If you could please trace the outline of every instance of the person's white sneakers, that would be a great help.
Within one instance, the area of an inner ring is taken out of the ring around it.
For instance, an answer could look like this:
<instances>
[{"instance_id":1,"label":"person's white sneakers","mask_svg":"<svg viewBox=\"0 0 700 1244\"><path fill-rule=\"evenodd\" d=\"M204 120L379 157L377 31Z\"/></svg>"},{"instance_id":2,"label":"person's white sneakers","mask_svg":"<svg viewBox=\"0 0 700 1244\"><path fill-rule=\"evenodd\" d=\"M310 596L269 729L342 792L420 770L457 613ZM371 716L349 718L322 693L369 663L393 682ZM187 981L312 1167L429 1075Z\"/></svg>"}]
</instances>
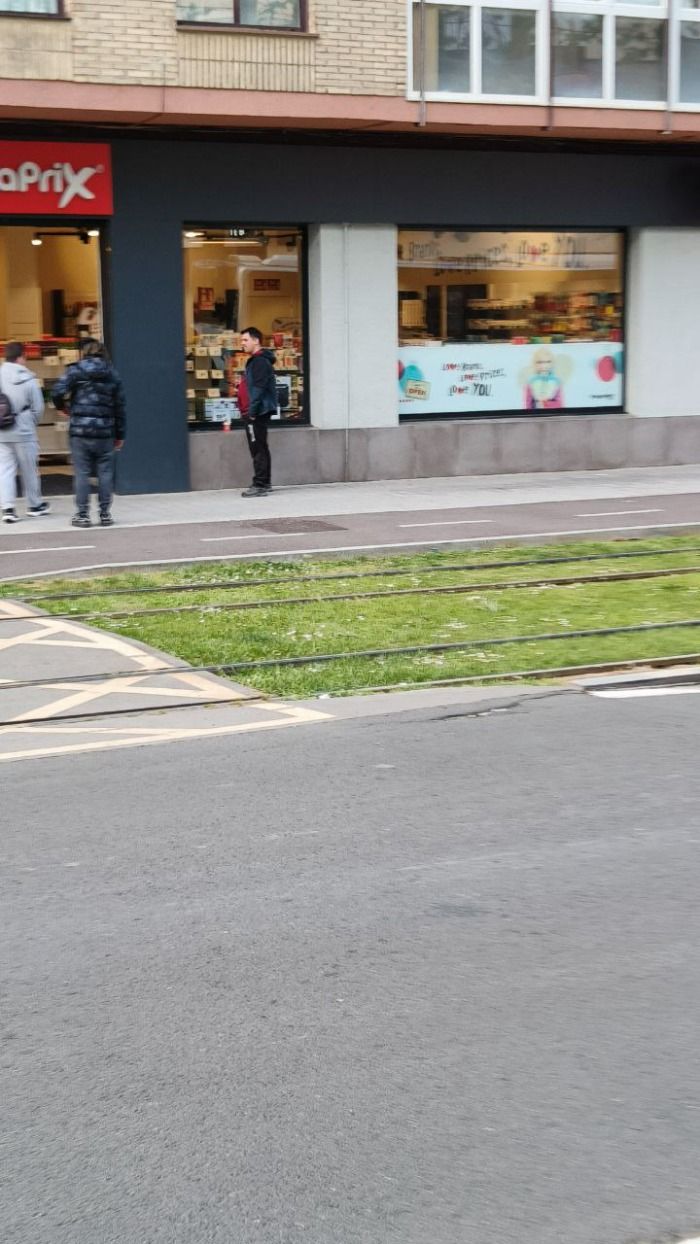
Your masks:
<instances>
[{"instance_id":1,"label":"person's white sneakers","mask_svg":"<svg viewBox=\"0 0 700 1244\"><path fill-rule=\"evenodd\" d=\"M37 517L47 515L50 513L51 508L49 502L44 501L38 506L27 508L27 515L31 517Z\"/></svg>"},{"instance_id":2,"label":"person's white sneakers","mask_svg":"<svg viewBox=\"0 0 700 1244\"><path fill-rule=\"evenodd\" d=\"M7 509L3 510L2 521L6 523L16 523L20 521L14 509Z\"/></svg>"}]
</instances>

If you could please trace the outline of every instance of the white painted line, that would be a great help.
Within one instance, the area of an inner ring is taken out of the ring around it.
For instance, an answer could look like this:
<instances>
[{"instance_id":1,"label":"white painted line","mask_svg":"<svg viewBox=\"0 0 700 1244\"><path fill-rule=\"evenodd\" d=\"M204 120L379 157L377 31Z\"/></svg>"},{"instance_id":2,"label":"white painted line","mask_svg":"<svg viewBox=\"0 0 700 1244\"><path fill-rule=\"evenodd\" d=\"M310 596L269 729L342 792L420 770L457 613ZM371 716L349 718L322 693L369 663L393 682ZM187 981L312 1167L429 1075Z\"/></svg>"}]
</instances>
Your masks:
<instances>
[{"instance_id":1,"label":"white painted line","mask_svg":"<svg viewBox=\"0 0 700 1244\"><path fill-rule=\"evenodd\" d=\"M64 574L80 572L110 570L140 566L153 567L234 560L264 559L267 554L264 549L256 552L204 556L186 555L174 558L162 558L155 556L149 559L70 566L54 570L18 575L0 579L0 584L38 578L55 577L57 573ZM584 535L649 530L649 523L630 526L607 527L524 533L512 532L474 537L460 537L436 540L436 545L463 545ZM431 542L424 540L413 541L385 542L363 545L324 546L289 550L270 551L273 557L312 556L318 554L382 551L392 549L433 547ZM684 530L700 527L700 521L671 523L653 523L653 531L676 529Z\"/></svg>"},{"instance_id":2,"label":"white painted line","mask_svg":"<svg viewBox=\"0 0 700 1244\"><path fill-rule=\"evenodd\" d=\"M640 509L602 512L589 512L576 514L575 517L580 517L584 518L591 517L619 516L641 514L661 513L665 512L663 508L657 508L653 509Z\"/></svg>"},{"instance_id":3,"label":"white painted line","mask_svg":"<svg viewBox=\"0 0 700 1244\"><path fill-rule=\"evenodd\" d=\"M587 689L588 693L600 698L632 698L692 694L700 694L700 686L687 685L670 687L624 688L594 690Z\"/></svg>"},{"instance_id":4,"label":"white painted line","mask_svg":"<svg viewBox=\"0 0 700 1244\"><path fill-rule=\"evenodd\" d=\"M417 523L403 524L398 524L399 528L405 529L414 528L436 527L460 525L480 525L493 523L496 520L488 519L480 520L453 520Z\"/></svg>"},{"instance_id":5,"label":"white painted line","mask_svg":"<svg viewBox=\"0 0 700 1244\"><path fill-rule=\"evenodd\" d=\"M2 550L0 556L8 556L20 554L42 553L64 551L73 552L93 549L97 546L91 545L73 545L69 546L48 546L37 548L11 549Z\"/></svg>"},{"instance_id":6,"label":"white painted line","mask_svg":"<svg viewBox=\"0 0 700 1244\"><path fill-rule=\"evenodd\" d=\"M238 535L217 537L200 538L200 542L205 543L227 542L231 541L250 540L263 540L279 538L287 538L297 536L302 536L309 533L301 532L269 533L262 531L255 534Z\"/></svg>"}]
</instances>

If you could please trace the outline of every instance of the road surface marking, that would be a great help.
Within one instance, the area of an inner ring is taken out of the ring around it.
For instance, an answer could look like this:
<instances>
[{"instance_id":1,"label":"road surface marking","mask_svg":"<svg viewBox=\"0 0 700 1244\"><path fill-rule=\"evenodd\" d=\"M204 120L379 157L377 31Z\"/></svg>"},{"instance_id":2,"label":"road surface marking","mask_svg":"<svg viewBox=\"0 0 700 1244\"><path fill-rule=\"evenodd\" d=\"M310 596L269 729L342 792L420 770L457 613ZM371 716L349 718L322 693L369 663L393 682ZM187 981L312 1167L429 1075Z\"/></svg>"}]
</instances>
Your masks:
<instances>
[{"instance_id":1,"label":"road surface marking","mask_svg":"<svg viewBox=\"0 0 700 1244\"><path fill-rule=\"evenodd\" d=\"M490 519L482 519L480 520L453 520L402 524L398 524L399 528L403 529L460 525L480 525L493 523L496 520Z\"/></svg>"},{"instance_id":2,"label":"road surface marking","mask_svg":"<svg viewBox=\"0 0 700 1244\"><path fill-rule=\"evenodd\" d=\"M67 552L90 550L97 546L91 545L72 545L70 546L46 546L37 548L7 549L0 551L0 556L6 556L24 554L39 553L58 552L69 551Z\"/></svg>"},{"instance_id":3,"label":"road surface marking","mask_svg":"<svg viewBox=\"0 0 700 1244\"><path fill-rule=\"evenodd\" d=\"M661 513L665 512L663 508L656 508L652 509L640 509L616 511L598 512L589 512L576 514L575 517L580 517L584 518L591 517L620 516L629 515L644 514Z\"/></svg>"},{"instance_id":4,"label":"road surface marking","mask_svg":"<svg viewBox=\"0 0 700 1244\"><path fill-rule=\"evenodd\" d=\"M52 734L57 737L74 734L106 736L90 741L27 748L17 751L0 752L1 763L132 747L139 747L278 729L331 720L331 715L286 704L267 704L255 704L256 711L279 714L271 720L262 720L228 726L179 729L165 727L158 729L144 727L112 728L103 726L65 727L58 721L55 726L18 725L0 728L0 742L10 734L28 736Z\"/></svg>"},{"instance_id":5,"label":"road surface marking","mask_svg":"<svg viewBox=\"0 0 700 1244\"><path fill-rule=\"evenodd\" d=\"M200 542L207 543L236 541L245 540L294 537L295 536L307 534L303 532L267 533L262 531L253 534L200 538Z\"/></svg>"},{"instance_id":6,"label":"road surface marking","mask_svg":"<svg viewBox=\"0 0 700 1244\"><path fill-rule=\"evenodd\" d=\"M700 686L687 685L660 687L616 688L595 690L587 689L589 694L602 698L632 698L689 694L695 694L700 693Z\"/></svg>"},{"instance_id":7,"label":"road surface marking","mask_svg":"<svg viewBox=\"0 0 700 1244\"><path fill-rule=\"evenodd\" d=\"M171 558L154 557L147 559L68 566L54 570L21 574L0 579L0 584L88 571L105 571L139 566L154 567L233 560L262 559L269 553L275 557L313 556L319 554L381 551L393 549L433 547L427 539L418 541L380 542L365 545L321 546L317 547L277 551L264 549L250 553L198 556L194 554ZM455 545L482 544L515 540L527 540L595 534L599 535L631 531L650 531L650 524L633 525L532 532L507 532L497 535L443 539L435 541L440 545ZM679 529L683 531L700 526L700 521L673 523L653 523L653 532L668 529ZM261 541L269 540L269 535L261 535Z\"/></svg>"}]
</instances>

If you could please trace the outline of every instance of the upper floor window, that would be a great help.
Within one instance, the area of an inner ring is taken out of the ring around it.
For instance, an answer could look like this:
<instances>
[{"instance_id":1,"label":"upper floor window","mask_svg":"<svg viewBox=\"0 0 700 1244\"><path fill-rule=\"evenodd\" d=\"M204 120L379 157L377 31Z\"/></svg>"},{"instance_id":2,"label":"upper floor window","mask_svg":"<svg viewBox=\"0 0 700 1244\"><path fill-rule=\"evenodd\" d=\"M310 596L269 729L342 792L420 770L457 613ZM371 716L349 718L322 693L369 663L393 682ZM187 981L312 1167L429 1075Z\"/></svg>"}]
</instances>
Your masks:
<instances>
[{"instance_id":1,"label":"upper floor window","mask_svg":"<svg viewBox=\"0 0 700 1244\"><path fill-rule=\"evenodd\" d=\"M263 29L301 30L305 28L305 0L176 0L177 21L184 23L199 23Z\"/></svg>"},{"instance_id":2,"label":"upper floor window","mask_svg":"<svg viewBox=\"0 0 700 1244\"><path fill-rule=\"evenodd\" d=\"M9 14L47 16L63 16L63 5L62 0L0 0L0 14Z\"/></svg>"},{"instance_id":3,"label":"upper floor window","mask_svg":"<svg viewBox=\"0 0 700 1244\"><path fill-rule=\"evenodd\" d=\"M409 29L413 93L433 98L484 98L496 101L568 102L657 106L700 106L700 0L676 0L669 19L669 0L425 0L408 0L412 19Z\"/></svg>"}]
</instances>

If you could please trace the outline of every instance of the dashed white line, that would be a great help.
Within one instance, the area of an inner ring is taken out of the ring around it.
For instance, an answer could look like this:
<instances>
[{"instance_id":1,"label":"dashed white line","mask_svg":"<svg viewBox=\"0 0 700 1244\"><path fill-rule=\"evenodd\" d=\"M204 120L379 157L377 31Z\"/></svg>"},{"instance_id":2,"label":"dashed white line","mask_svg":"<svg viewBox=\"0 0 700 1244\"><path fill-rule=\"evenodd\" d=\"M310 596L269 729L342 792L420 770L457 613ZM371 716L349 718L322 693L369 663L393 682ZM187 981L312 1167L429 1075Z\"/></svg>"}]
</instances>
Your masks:
<instances>
[{"instance_id":1,"label":"dashed white line","mask_svg":"<svg viewBox=\"0 0 700 1244\"><path fill-rule=\"evenodd\" d=\"M200 538L200 542L205 543L227 542L245 540L265 540L279 538L288 538L307 534L309 533L302 532L269 533L262 531L254 534L238 535L229 536Z\"/></svg>"},{"instance_id":2,"label":"dashed white line","mask_svg":"<svg viewBox=\"0 0 700 1244\"><path fill-rule=\"evenodd\" d=\"M439 545L462 545L573 536L649 530L649 524L631 525L521 533L512 531L494 535L437 539ZM182 565L188 563L254 559L264 558L268 552L263 549L250 553L198 556L190 554L174 558L163 558L156 555L149 559L132 560L60 567L60 573L108 570L144 566ZM415 541L379 542L363 545L323 546L276 551L269 551L271 555L277 557L312 556L318 554L360 552L394 549L431 547L427 540ZM672 529L683 531L700 527L700 521L682 522L674 523L653 523L653 531ZM56 576L56 569L0 578L0 583ZM261 535L261 540L269 538Z\"/></svg>"},{"instance_id":3,"label":"dashed white line","mask_svg":"<svg viewBox=\"0 0 700 1244\"><path fill-rule=\"evenodd\" d=\"M458 520L436 521L418 523L398 524L399 528L405 529L414 528L436 527L460 525L480 525L493 523L496 520L490 519L483 519L479 520Z\"/></svg>"},{"instance_id":4,"label":"dashed white line","mask_svg":"<svg viewBox=\"0 0 700 1244\"><path fill-rule=\"evenodd\" d=\"M0 552L0 556L10 556L20 554L58 552L69 551L67 552L92 550L97 546L91 545L71 545L69 546L49 546L34 548L7 549Z\"/></svg>"},{"instance_id":5,"label":"dashed white line","mask_svg":"<svg viewBox=\"0 0 700 1244\"><path fill-rule=\"evenodd\" d=\"M574 516L583 518L592 517L621 516L630 515L661 513L665 512L663 508L654 508L650 509L640 509L617 511L579 513Z\"/></svg>"}]
</instances>

